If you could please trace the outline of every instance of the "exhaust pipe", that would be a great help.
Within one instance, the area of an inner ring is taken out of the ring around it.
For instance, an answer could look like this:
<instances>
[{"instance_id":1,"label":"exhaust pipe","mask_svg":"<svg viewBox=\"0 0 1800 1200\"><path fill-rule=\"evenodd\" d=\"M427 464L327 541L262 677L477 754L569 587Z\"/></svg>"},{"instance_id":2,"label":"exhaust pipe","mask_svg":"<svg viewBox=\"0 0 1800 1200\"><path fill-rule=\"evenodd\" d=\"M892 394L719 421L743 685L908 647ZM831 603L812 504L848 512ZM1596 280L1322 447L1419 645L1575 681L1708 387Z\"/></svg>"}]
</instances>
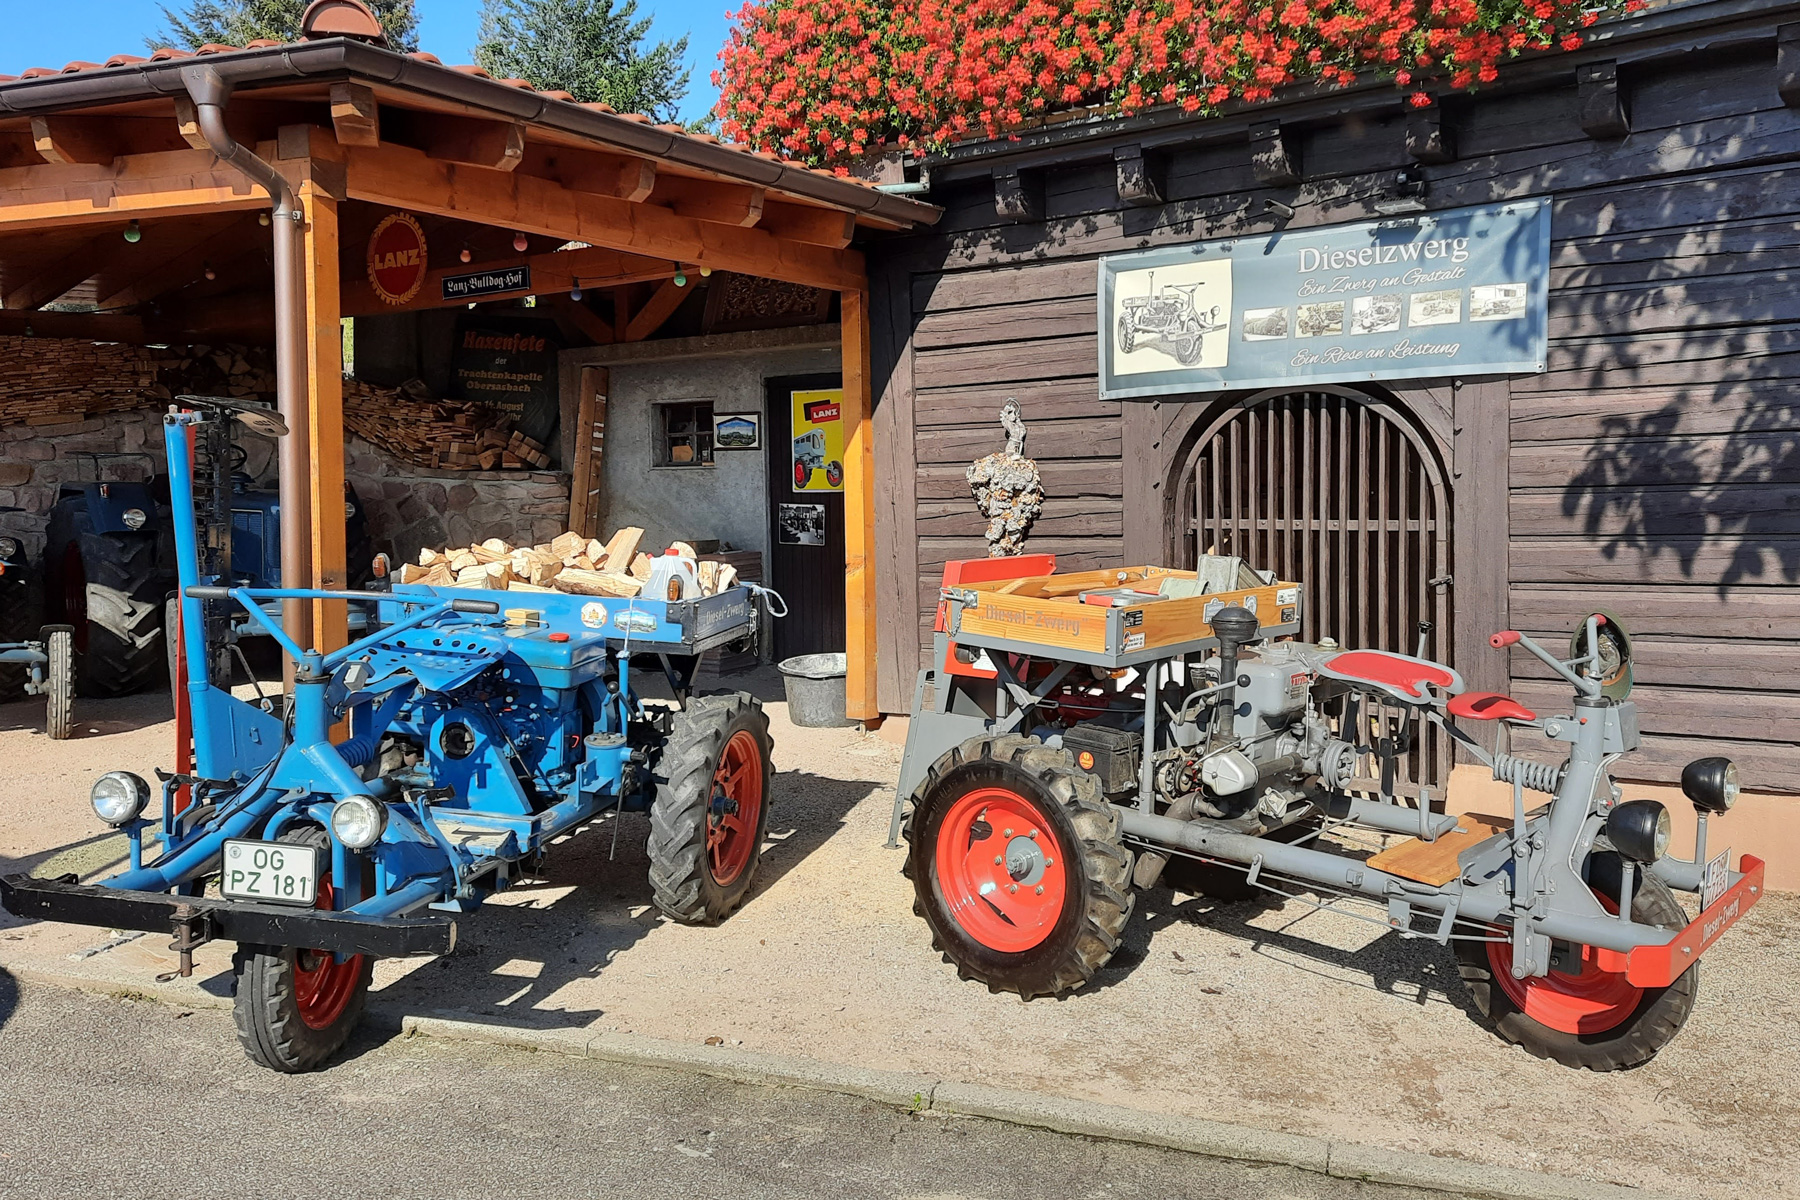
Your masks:
<instances>
[{"instance_id":1,"label":"exhaust pipe","mask_svg":"<svg viewBox=\"0 0 1800 1200\"><path fill-rule=\"evenodd\" d=\"M210 64L183 69L181 79L196 108L199 130L211 151L269 193L274 205L272 215L278 406L289 432L279 443L279 481L281 585L287 588L311 587L310 415L307 393L303 305L300 298L303 211L284 175L233 139L223 119L232 88ZM283 601L283 624L290 637L300 646L312 646L310 603L301 599Z\"/></svg>"}]
</instances>

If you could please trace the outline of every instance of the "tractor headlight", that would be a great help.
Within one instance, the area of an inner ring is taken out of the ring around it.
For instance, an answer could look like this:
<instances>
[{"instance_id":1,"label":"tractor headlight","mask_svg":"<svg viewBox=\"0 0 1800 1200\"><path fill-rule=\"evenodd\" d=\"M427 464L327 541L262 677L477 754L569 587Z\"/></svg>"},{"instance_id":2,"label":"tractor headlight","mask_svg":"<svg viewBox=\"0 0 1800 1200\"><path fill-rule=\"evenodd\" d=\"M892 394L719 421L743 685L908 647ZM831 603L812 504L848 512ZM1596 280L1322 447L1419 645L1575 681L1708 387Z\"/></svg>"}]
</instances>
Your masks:
<instances>
[{"instance_id":1,"label":"tractor headlight","mask_svg":"<svg viewBox=\"0 0 1800 1200\"><path fill-rule=\"evenodd\" d=\"M17 540L9 537L0 537L0 560L13 559L19 554L20 544Z\"/></svg>"},{"instance_id":2,"label":"tractor headlight","mask_svg":"<svg viewBox=\"0 0 1800 1200\"><path fill-rule=\"evenodd\" d=\"M341 800L334 806L331 816L332 833L347 847L354 850L366 849L379 841L385 828L387 813L384 805L366 796L351 795Z\"/></svg>"},{"instance_id":3,"label":"tractor headlight","mask_svg":"<svg viewBox=\"0 0 1800 1200\"><path fill-rule=\"evenodd\" d=\"M150 798L150 787L145 780L131 772L117 771L104 774L91 789L90 802L95 813L103 822L116 827L126 825L140 816L147 806Z\"/></svg>"},{"instance_id":4,"label":"tractor headlight","mask_svg":"<svg viewBox=\"0 0 1800 1200\"><path fill-rule=\"evenodd\" d=\"M125 510L121 515L122 522L129 530L138 531L146 524L147 516L143 509L131 508Z\"/></svg>"},{"instance_id":5,"label":"tractor headlight","mask_svg":"<svg viewBox=\"0 0 1800 1200\"><path fill-rule=\"evenodd\" d=\"M1618 805L1608 817L1606 828L1609 839L1623 857L1647 864L1659 860L1666 853L1672 833L1671 819L1666 808L1658 802L1650 800L1637 800Z\"/></svg>"},{"instance_id":6,"label":"tractor headlight","mask_svg":"<svg viewBox=\"0 0 1800 1200\"><path fill-rule=\"evenodd\" d=\"M1710 757L1691 762L1684 768L1681 780L1682 789L1698 810L1716 813L1726 812L1733 806L1740 790L1738 772L1734 762L1724 757Z\"/></svg>"}]
</instances>

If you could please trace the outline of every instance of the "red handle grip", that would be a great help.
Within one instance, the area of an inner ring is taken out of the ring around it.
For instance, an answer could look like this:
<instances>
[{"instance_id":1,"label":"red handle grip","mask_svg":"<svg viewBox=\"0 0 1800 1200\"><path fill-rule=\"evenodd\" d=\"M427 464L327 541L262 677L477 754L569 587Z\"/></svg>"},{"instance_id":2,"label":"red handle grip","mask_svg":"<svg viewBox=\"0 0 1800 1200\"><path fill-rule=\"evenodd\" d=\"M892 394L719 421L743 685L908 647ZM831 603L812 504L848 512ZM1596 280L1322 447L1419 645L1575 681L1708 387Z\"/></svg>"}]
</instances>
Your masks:
<instances>
[{"instance_id":1,"label":"red handle grip","mask_svg":"<svg viewBox=\"0 0 1800 1200\"><path fill-rule=\"evenodd\" d=\"M1490 645L1496 649L1503 649L1518 643L1521 635L1516 631L1507 630L1493 634L1490 638Z\"/></svg>"}]
</instances>

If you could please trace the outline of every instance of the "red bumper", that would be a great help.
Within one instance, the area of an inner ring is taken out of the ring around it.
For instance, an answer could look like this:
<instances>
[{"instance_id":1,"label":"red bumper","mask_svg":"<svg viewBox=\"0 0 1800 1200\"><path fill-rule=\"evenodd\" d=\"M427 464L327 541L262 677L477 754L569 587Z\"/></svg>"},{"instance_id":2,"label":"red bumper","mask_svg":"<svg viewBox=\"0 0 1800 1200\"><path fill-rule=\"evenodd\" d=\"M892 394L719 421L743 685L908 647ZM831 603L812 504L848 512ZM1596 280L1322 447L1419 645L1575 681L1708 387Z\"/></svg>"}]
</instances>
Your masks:
<instances>
[{"instance_id":1,"label":"red bumper","mask_svg":"<svg viewBox=\"0 0 1800 1200\"><path fill-rule=\"evenodd\" d=\"M1644 988L1666 987L1680 977L1732 925L1759 900L1762 894L1765 863L1749 854L1741 856L1739 867L1742 877L1728 891L1666 944L1638 947L1626 953L1596 948L1596 965L1602 970L1616 972L1623 971L1631 984Z\"/></svg>"}]
</instances>

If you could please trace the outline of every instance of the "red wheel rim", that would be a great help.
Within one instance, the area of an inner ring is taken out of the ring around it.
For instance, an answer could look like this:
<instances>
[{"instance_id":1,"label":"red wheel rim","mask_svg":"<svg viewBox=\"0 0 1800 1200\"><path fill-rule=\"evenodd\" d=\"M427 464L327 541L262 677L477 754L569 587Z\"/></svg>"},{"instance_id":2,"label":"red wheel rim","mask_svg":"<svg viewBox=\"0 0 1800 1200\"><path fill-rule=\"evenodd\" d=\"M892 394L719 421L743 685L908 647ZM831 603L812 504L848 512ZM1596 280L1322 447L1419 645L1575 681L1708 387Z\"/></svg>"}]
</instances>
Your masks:
<instances>
[{"instance_id":1,"label":"red wheel rim","mask_svg":"<svg viewBox=\"0 0 1800 1200\"><path fill-rule=\"evenodd\" d=\"M340 964L330 952L308 949L296 950L293 969L296 1004L302 1020L311 1029L327 1029L340 1018L357 990L363 967L363 955L355 955ZM329 879L320 879L315 907L329 911L334 905L334 891Z\"/></svg>"},{"instance_id":2,"label":"red wheel rim","mask_svg":"<svg viewBox=\"0 0 1800 1200\"><path fill-rule=\"evenodd\" d=\"M999 952L1019 953L1036 947L1049 936L1063 913L1068 879L1063 849L1039 806L1010 789L986 786L967 793L952 804L939 827L935 851L935 870L940 893L959 925L979 943Z\"/></svg>"},{"instance_id":3,"label":"red wheel rim","mask_svg":"<svg viewBox=\"0 0 1800 1200\"><path fill-rule=\"evenodd\" d=\"M76 649L85 652L87 648L87 631L85 572L79 545L72 542L66 549L61 563L61 595L63 611L62 622L73 627L73 641Z\"/></svg>"},{"instance_id":4,"label":"red wheel rim","mask_svg":"<svg viewBox=\"0 0 1800 1200\"><path fill-rule=\"evenodd\" d=\"M794 467L794 472L795 482L797 487L804 487L808 481L810 474L810 469L801 462L796 461Z\"/></svg>"},{"instance_id":5,"label":"red wheel rim","mask_svg":"<svg viewBox=\"0 0 1800 1200\"><path fill-rule=\"evenodd\" d=\"M1630 1018L1642 1001L1643 990L1630 983L1623 972L1602 971L1596 964L1596 950L1590 946L1581 946L1582 968L1579 976L1553 970L1541 977L1515 979L1512 974L1512 949L1510 941L1491 941L1486 944L1492 973L1507 996L1526 1016L1551 1029L1571 1035L1599 1034L1614 1028ZM1602 895L1599 900L1608 911L1617 912L1617 904Z\"/></svg>"},{"instance_id":6,"label":"red wheel rim","mask_svg":"<svg viewBox=\"0 0 1800 1200\"><path fill-rule=\"evenodd\" d=\"M747 868L759 837L764 775L762 757L757 740L748 730L739 730L728 740L715 771L709 805L707 847L711 875L718 885L728 886L737 880Z\"/></svg>"}]
</instances>

